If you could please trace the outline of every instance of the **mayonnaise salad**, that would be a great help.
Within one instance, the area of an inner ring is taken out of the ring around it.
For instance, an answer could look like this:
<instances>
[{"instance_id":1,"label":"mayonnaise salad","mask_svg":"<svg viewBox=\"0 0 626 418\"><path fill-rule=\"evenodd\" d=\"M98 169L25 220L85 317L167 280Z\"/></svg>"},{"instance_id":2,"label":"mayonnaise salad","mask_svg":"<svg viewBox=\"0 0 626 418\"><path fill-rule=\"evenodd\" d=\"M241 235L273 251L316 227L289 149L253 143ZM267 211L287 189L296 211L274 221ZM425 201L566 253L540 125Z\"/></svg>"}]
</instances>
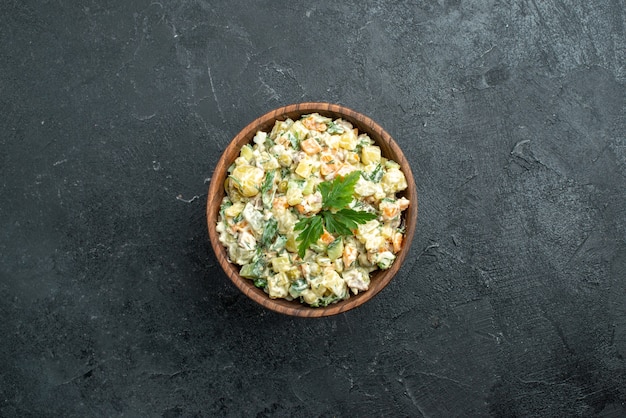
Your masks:
<instances>
[{"instance_id":1,"label":"mayonnaise salad","mask_svg":"<svg viewBox=\"0 0 626 418\"><path fill-rule=\"evenodd\" d=\"M398 163L381 156L381 150L367 134L361 133L345 120L328 118L313 112L296 120L277 121L270 133L258 131L251 144L243 146L239 156L229 168L225 186L226 195L222 201L217 227L221 243L227 248L230 262L241 265L240 275L251 280L272 298L296 299L313 307L326 306L369 289L370 273L377 269L389 269L403 245L404 226L401 214L410 204L409 200L395 195L409 186ZM375 214L376 218L360 224L348 236L329 233L325 228L319 239L310 245L302 258L298 253L298 246L302 238L294 228L299 220L316 215L322 210L323 200L318 185L359 170L360 175L354 187L353 199L348 208Z\"/></svg>"}]
</instances>

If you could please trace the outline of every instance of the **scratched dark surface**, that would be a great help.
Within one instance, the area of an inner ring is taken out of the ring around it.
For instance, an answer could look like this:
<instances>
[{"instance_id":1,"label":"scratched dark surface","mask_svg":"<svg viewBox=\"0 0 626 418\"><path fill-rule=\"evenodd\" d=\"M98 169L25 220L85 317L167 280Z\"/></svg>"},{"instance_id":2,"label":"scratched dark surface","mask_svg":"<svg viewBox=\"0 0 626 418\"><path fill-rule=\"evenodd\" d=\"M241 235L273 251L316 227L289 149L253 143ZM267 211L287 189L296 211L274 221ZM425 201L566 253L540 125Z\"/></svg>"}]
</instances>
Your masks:
<instances>
[{"instance_id":1,"label":"scratched dark surface","mask_svg":"<svg viewBox=\"0 0 626 418\"><path fill-rule=\"evenodd\" d=\"M162 416L247 416L340 417L369 416L624 417L626 410L626 2L622 0L585 2L552 0L508 1L487 0L298 2L276 1L2 1L0 14L0 417ZM276 107L302 101L326 101L346 105L373 118L387 129L409 156L420 197L419 224L409 259L391 285L365 306L334 318L300 320L268 312L241 295L217 266L207 238L204 209L209 177L225 145L247 122Z\"/></svg>"}]
</instances>

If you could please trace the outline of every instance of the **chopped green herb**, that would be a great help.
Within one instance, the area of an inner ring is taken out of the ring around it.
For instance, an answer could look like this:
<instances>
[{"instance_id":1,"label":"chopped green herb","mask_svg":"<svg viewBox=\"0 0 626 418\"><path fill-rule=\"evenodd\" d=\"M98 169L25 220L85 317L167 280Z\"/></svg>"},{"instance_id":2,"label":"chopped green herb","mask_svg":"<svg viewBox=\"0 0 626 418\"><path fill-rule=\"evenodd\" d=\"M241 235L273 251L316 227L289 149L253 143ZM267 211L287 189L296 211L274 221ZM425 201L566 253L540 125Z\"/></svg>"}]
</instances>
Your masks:
<instances>
[{"instance_id":1,"label":"chopped green herb","mask_svg":"<svg viewBox=\"0 0 626 418\"><path fill-rule=\"evenodd\" d=\"M267 280L264 278L256 278L255 280L254 278L254 283L255 287L264 289L267 285Z\"/></svg>"},{"instance_id":2,"label":"chopped green herb","mask_svg":"<svg viewBox=\"0 0 626 418\"><path fill-rule=\"evenodd\" d=\"M269 170L266 174L265 179L262 185L261 190L262 193L265 193L271 189L273 185L273 181L275 176L275 171L273 170Z\"/></svg>"},{"instance_id":3,"label":"chopped green herb","mask_svg":"<svg viewBox=\"0 0 626 418\"><path fill-rule=\"evenodd\" d=\"M242 188L241 182L235 177L231 175L229 175L228 178L233 181L241 188Z\"/></svg>"},{"instance_id":4,"label":"chopped green herb","mask_svg":"<svg viewBox=\"0 0 626 418\"><path fill-rule=\"evenodd\" d=\"M277 220L274 218L270 218L265 224L261 238L260 242L262 247L268 247L272 243L277 232L278 226Z\"/></svg>"},{"instance_id":5,"label":"chopped green herb","mask_svg":"<svg viewBox=\"0 0 626 418\"><path fill-rule=\"evenodd\" d=\"M292 134L290 131L287 136L292 146L295 150L300 150L300 140L297 135Z\"/></svg>"},{"instance_id":6,"label":"chopped green herb","mask_svg":"<svg viewBox=\"0 0 626 418\"><path fill-rule=\"evenodd\" d=\"M343 127L331 121L327 123L327 128L326 132L328 132L330 134L342 134L344 131Z\"/></svg>"},{"instance_id":7,"label":"chopped green herb","mask_svg":"<svg viewBox=\"0 0 626 418\"><path fill-rule=\"evenodd\" d=\"M242 221L243 219L243 211L242 211L234 218L233 219L233 224L236 224Z\"/></svg>"},{"instance_id":8,"label":"chopped green herb","mask_svg":"<svg viewBox=\"0 0 626 418\"><path fill-rule=\"evenodd\" d=\"M384 172L383 168L381 164L378 164L371 174L369 180L375 183L378 183L382 179Z\"/></svg>"},{"instance_id":9,"label":"chopped green herb","mask_svg":"<svg viewBox=\"0 0 626 418\"><path fill-rule=\"evenodd\" d=\"M224 216L224 211L228 208L233 205L232 201L229 200L225 200L220 207L220 213L223 218Z\"/></svg>"},{"instance_id":10,"label":"chopped green herb","mask_svg":"<svg viewBox=\"0 0 626 418\"><path fill-rule=\"evenodd\" d=\"M308 289L308 284L304 279L300 278L291 284L291 285L289 289L289 294L294 298L296 298L300 296L304 290Z\"/></svg>"}]
</instances>

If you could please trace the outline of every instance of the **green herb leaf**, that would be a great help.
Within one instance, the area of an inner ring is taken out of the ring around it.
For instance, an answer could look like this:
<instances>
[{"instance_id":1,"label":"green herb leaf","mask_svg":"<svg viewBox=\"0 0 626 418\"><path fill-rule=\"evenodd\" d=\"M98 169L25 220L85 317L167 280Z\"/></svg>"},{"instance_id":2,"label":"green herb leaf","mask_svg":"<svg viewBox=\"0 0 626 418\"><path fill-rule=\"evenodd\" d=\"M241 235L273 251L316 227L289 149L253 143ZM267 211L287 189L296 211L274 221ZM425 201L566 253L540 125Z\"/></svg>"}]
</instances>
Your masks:
<instances>
[{"instance_id":1,"label":"green herb leaf","mask_svg":"<svg viewBox=\"0 0 626 418\"><path fill-rule=\"evenodd\" d=\"M254 279L254 283L255 287L260 288L265 288L267 285L267 280L264 278L256 278L258 279Z\"/></svg>"},{"instance_id":2,"label":"green herb leaf","mask_svg":"<svg viewBox=\"0 0 626 418\"><path fill-rule=\"evenodd\" d=\"M298 151L300 150L300 140L298 136L293 134L290 131L288 134L288 138L293 148Z\"/></svg>"},{"instance_id":3,"label":"green herb leaf","mask_svg":"<svg viewBox=\"0 0 626 418\"><path fill-rule=\"evenodd\" d=\"M341 209L348 205L353 200L354 188L360 176L360 171L354 171L344 177L337 176L330 182L323 182L318 185L318 189L322 195L324 209Z\"/></svg>"},{"instance_id":4,"label":"green herb leaf","mask_svg":"<svg viewBox=\"0 0 626 418\"><path fill-rule=\"evenodd\" d=\"M232 223L235 224L236 224L242 221L243 219L243 212L241 212L236 216L234 217Z\"/></svg>"},{"instance_id":5,"label":"green herb leaf","mask_svg":"<svg viewBox=\"0 0 626 418\"><path fill-rule=\"evenodd\" d=\"M298 246L298 253L301 258L304 258L307 249L320 238L323 233L323 222L321 217L316 215L312 217L300 219L294 226L294 231L303 231L299 234L298 239L300 242Z\"/></svg>"},{"instance_id":6,"label":"green herb leaf","mask_svg":"<svg viewBox=\"0 0 626 418\"><path fill-rule=\"evenodd\" d=\"M277 232L278 226L277 220L274 218L270 218L265 224L262 235L260 240L261 246L266 247L272 243Z\"/></svg>"},{"instance_id":7,"label":"green herb leaf","mask_svg":"<svg viewBox=\"0 0 626 418\"><path fill-rule=\"evenodd\" d=\"M382 178L384 174L383 168L382 168L381 164L378 164L375 169L374 169L370 175L370 180L375 183L379 183Z\"/></svg>"},{"instance_id":8,"label":"green herb leaf","mask_svg":"<svg viewBox=\"0 0 626 418\"><path fill-rule=\"evenodd\" d=\"M262 185L261 190L262 193L266 193L268 191L272 188L273 182L275 175L275 170L271 170L266 173L265 179Z\"/></svg>"},{"instance_id":9,"label":"green herb leaf","mask_svg":"<svg viewBox=\"0 0 626 418\"><path fill-rule=\"evenodd\" d=\"M350 235L353 233L349 228L334 216L336 215L329 211L322 211L321 214L324 220L324 224L327 231L332 234L345 235Z\"/></svg>"},{"instance_id":10,"label":"green herb leaf","mask_svg":"<svg viewBox=\"0 0 626 418\"><path fill-rule=\"evenodd\" d=\"M333 214L333 215L336 220L352 230L357 228L358 224L363 224L378 217L374 214L369 212L361 211L356 211L352 209L343 209Z\"/></svg>"},{"instance_id":11,"label":"green herb leaf","mask_svg":"<svg viewBox=\"0 0 626 418\"><path fill-rule=\"evenodd\" d=\"M371 220L376 219L376 215L368 212L361 211L357 211L350 209L342 209L334 213L329 211L325 211L322 213L325 223L326 230L330 233L334 233L340 235L348 236L353 234L353 230L357 228L359 224L363 224Z\"/></svg>"},{"instance_id":12,"label":"green herb leaf","mask_svg":"<svg viewBox=\"0 0 626 418\"><path fill-rule=\"evenodd\" d=\"M343 177L337 177L332 181L319 183L318 189L322 195L323 210L317 215L299 220L294 227L294 231L302 231L299 235L298 253L303 259L307 248L316 243L323 233L325 228L331 234L347 236L352 235L354 230L361 224L376 218L376 214L346 208L352 201L356 183L361 175L361 171L355 171Z\"/></svg>"},{"instance_id":13,"label":"green herb leaf","mask_svg":"<svg viewBox=\"0 0 626 418\"><path fill-rule=\"evenodd\" d=\"M338 125L331 121L327 123L327 132L330 134L342 134L344 131L343 127L339 125Z\"/></svg>"}]
</instances>

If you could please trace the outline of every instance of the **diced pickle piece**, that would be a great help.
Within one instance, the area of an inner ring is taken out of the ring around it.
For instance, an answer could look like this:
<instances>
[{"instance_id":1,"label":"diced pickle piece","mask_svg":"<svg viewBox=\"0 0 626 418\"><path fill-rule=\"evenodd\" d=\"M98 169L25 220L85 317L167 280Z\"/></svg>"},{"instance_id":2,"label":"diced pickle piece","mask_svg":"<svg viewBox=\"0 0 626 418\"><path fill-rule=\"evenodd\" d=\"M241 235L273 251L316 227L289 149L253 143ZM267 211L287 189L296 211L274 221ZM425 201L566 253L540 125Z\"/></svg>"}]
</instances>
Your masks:
<instances>
[{"instance_id":1,"label":"diced pickle piece","mask_svg":"<svg viewBox=\"0 0 626 418\"><path fill-rule=\"evenodd\" d=\"M245 160L249 162L252 160L253 156L253 150L251 146L247 144L243 146L240 152L240 156L244 158Z\"/></svg>"},{"instance_id":2,"label":"diced pickle piece","mask_svg":"<svg viewBox=\"0 0 626 418\"><path fill-rule=\"evenodd\" d=\"M288 256L284 255L285 256L276 257L272 259L271 264L272 262L272 267L275 272L285 272L291 268L291 263Z\"/></svg>"},{"instance_id":3,"label":"diced pickle piece","mask_svg":"<svg viewBox=\"0 0 626 418\"><path fill-rule=\"evenodd\" d=\"M342 256L344 250L343 239L339 238L330 243L327 250L328 257L329 257L331 261L335 261L338 258Z\"/></svg>"}]
</instances>

